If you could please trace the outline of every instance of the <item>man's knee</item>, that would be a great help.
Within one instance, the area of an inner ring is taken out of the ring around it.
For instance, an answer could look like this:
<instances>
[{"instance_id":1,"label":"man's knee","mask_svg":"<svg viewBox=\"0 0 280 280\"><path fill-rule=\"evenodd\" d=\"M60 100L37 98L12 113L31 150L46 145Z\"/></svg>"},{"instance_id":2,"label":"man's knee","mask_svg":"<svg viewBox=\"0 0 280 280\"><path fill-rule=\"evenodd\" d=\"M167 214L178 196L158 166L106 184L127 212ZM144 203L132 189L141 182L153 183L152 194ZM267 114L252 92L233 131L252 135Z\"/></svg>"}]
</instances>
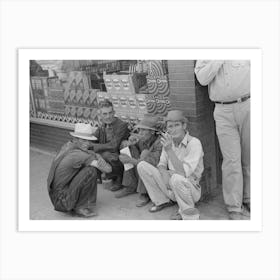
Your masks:
<instances>
[{"instance_id":1,"label":"man's knee","mask_svg":"<svg viewBox=\"0 0 280 280\"><path fill-rule=\"evenodd\" d=\"M87 166L83 168L83 170L88 176L92 177L96 177L97 175L97 169L93 166Z\"/></svg>"},{"instance_id":2,"label":"man's knee","mask_svg":"<svg viewBox=\"0 0 280 280\"><path fill-rule=\"evenodd\" d=\"M137 164L137 168L138 174L148 173L146 172L149 170L150 170L152 165L147 162L143 161L142 161Z\"/></svg>"},{"instance_id":3,"label":"man's knee","mask_svg":"<svg viewBox=\"0 0 280 280\"><path fill-rule=\"evenodd\" d=\"M184 177L181 175L177 174L173 174L170 179L169 182L170 185L174 188L179 188L183 186L186 188L190 188L190 184L191 184L189 180L185 177Z\"/></svg>"}]
</instances>

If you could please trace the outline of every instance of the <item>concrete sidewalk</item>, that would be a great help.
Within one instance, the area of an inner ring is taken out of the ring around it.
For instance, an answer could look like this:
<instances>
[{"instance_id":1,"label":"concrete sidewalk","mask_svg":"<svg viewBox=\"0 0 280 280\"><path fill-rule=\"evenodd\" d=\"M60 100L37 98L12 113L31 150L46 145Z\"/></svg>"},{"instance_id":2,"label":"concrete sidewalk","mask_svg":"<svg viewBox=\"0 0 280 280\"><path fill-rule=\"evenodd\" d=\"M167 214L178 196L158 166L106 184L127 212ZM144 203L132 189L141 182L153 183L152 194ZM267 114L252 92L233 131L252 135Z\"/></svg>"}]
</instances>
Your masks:
<instances>
[{"instance_id":1,"label":"concrete sidewalk","mask_svg":"<svg viewBox=\"0 0 280 280\"><path fill-rule=\"evenodd\" d=\"M54 153L44 151L32 148L30 150L30 219L35 220L65 220L82 219L84 218L74 217L54 210L48 195L46 183L48 174ZM115 193L107 190L101 185L98 185L97 206L98 216L89 219L100 220L169 220L170 215L174 213L177 209L177 205L162 210L154 214L147 211L151 207L151 203L141 208L134 206L139 195L135 194L122 198L118 199L114 197ZM227 213L220 190L213 197L212 199L206 202L199 202L197 206L201 214L200 219L205 220L228 220L228 216Z\"/></svg>"}]
</instances>

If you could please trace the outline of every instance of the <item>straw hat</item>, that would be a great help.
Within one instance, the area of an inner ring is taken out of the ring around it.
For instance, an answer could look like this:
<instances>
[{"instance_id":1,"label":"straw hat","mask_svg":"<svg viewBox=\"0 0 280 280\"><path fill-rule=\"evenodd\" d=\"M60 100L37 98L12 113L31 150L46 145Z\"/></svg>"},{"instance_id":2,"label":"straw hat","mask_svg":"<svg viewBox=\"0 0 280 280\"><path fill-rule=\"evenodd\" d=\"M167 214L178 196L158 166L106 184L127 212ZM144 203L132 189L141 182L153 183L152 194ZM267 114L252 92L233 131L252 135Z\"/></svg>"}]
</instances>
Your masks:
<instances>
[{"instance_id":1,"label":"straw hat","mask_svg":"<svg viewBox=\"0 0 280 280\"><path fill-rule=\"evenodd\" d=\"M76 123L75 126L74 132L70 132L70 136L71 135L75 137L87 140L97 140L97 139L93 134L93 128L90 124L80 123Z\"/></svg>"},{"instance_id":2,"label":"straw hat","mask_svg":"<svg viewBox=\"0 0 280 280\"><path fill-rule=\"evenodd\" d=\"M155 131L157 130L157 126L159 118L157 116L149 115L144 115L144 117L134 128L147 129Z\"/></svg>"}]
</instances>

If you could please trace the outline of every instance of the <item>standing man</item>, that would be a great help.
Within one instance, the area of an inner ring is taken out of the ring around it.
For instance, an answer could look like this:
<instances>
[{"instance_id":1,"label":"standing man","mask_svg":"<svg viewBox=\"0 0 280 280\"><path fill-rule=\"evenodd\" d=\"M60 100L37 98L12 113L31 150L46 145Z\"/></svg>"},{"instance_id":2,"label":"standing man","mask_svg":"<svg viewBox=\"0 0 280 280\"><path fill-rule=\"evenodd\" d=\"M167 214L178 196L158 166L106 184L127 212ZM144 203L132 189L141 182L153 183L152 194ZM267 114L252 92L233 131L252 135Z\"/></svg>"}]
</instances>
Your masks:
<instances>
[{"instance_id":1,"label":"standing man","mask_svg":"<svg viewBox=\"0 0 280 280\"><path fill-rule=\"evenodd\" d=\"M119 198L135 193L136 191L140 194L135 206L140 207L144 206L149 203L150 199L146 189L141 179L138 174L137 169L137 165L142 161L147 162L154 166L157 166L161 155L162 147L159 135L157 133L158 124L159 117L150 115L145 115L143 119L137 124L135 128L140 130L138 134L132 134L126 142L122 144L125 146L129 146L131 157L121 154L119 157L123 164L130 163L135 167L124 172L123 180L122 184L126 187L118 193L115 197Z\"/></svg>"},{"instance_id":2,"label":"standing man","mask_svg":"<svg viewBox=\"0 0 280 280\"><path fill-rule=\"evenodd\" d=\"M210 99L215 103L214 117L216 124L216 130L223 157L222 170L224 200L228 210L230 219L248 219L250 208L250 61L234 60L199 60L196 62L195 73L197 78L201 85L208 85Z\"/></svg>"},{"instance_id":3,"label":"standing man","mask_svg":"<svg viewBox=\"0 0 280 280\"><path fill-rule=\"evenodd\" d=\"M166 207L171 206L177 201L179 208L179 212L170 218L175 219L199 219L199 212L195 207L195 203L201 198L201 189L199 183L204 168L203 161L203 152L201 142L197 138L190 136L187 130L187 121L182 112L178 110L168 111L166 122L167 133L162 134L161 142L163 147L159 163L157 168L148 163L143 161L138 164L137 169L140 177L144 183L151 199L154 205L149 211L156 212L161 210Z\"/></svg>"},{"instance_id":4,"label":"standing man","mask_svg":"<svg viewBox=\"0 0 280 280\"><path fill-rule=\"evenodd\" d=\"M112 168L100 155L88 150L91 141L96 139L90 124L78 123L75 126L75 131L69 133L73 136L73 140L66 143L57 155L52 163L49 173L47 181L48 190L51 201L56 211L67 212L71 211L80 216L87 217L91 217L96 215L97 177L97 168L103 172L111 172Z\"/></svg>"},{"instance_id":5,"label":"standing man","mask_svg":"<svg viewBox=\"0 0 280 280\"><path fill-rule=\"evenodd\" d=\"M99 103L99 115L101 122L101 127L98 128L94 134L97 139L97 142L92 144L92 148L95 152L100 154L112 167L112 172L109 174L107 174L107 178L113 180L114 184L111 188L111 191L115 191L119 190L123 188L122 183L123 174L124 170L123 164L119 161L119 155L120 145L123 140L127 139L129 135L129 131L127 123L114 116L116 115L112 104L109 100L106 100Z\"/></svg>"}]
</instances>

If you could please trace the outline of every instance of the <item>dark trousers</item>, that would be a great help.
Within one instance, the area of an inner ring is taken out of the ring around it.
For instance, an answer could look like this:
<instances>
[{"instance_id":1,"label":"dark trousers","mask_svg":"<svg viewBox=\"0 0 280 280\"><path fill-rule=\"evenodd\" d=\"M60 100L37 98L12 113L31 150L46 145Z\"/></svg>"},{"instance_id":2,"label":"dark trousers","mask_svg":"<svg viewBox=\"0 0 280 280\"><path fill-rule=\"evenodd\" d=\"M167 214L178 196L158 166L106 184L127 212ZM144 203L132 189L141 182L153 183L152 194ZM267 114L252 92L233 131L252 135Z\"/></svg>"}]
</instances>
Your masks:
<instances>
[{"instance_id":1,"label":"dark trousers","mask_svg":"<svg viewBox=\"0 0 280 280\"><path fill-rule=\"evenodd\" d=\"M55 189L55 185L50 193L50 197L52 202L54 206L56 211L66 212L74 209L85 208L91 208L96 205L97 191L97 171L95 167L90 166L86 166L80 170L72 180L70 184L60 189Z\"/></svg>"},{"instance_id":2,"label":"dark trousers","mask_svg":"<svg viewBox=\"0 0 280 280\"><path fill-rule=\"evenodd\" d=\"M121 163L119 159L119 155L116 153L107 152L103 152L101 155L104 159L104 160L110 164L112 168L112 172L105 175L107 179L112 179L116 184L120 184L122 183L124 168L123 164Z\"/></svg>"},{"instance_id":3,"label":"dark trousers","mask_svg":"<svg viewBox=\"0 0 280 280\"><path fill-rule=\"evenodd\" d=\"M137 171L137 167L135 167L133 168L123 172L123 177L122 184L133 191L137 191L138 193L143 194L147 193L145 186L143 182L139 176ZM138 159L139 159L140 155L139 151L138 150L135 146L130 146L130 151L133 158Z\"/></svg>"}]
</instances>

